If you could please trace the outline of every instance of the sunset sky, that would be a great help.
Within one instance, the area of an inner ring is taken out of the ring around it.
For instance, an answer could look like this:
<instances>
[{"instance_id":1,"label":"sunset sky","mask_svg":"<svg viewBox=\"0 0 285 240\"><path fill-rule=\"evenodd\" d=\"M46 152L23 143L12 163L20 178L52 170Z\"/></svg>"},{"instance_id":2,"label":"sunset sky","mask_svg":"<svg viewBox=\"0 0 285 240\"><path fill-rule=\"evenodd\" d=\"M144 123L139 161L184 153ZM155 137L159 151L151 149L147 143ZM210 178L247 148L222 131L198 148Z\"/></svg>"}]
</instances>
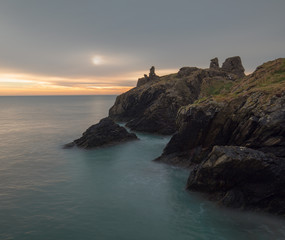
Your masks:
<instances>
[{"instance_id":1,"label":"sunset sky","mask_svg":"<svg viewBox=\"0 0 285 240\"><path fill-rule=\"evenodd\" d=\"M0 0L0 95L52 95L103 94L119 94L135 86L138 78L143 76L152 65L156 66L158 75L176 72L183 66L195 66L204 68L208 67L211 58L218 57L221 64L227 57L240 55L247 73L251 72L259 65L266 61L285 56L285 0L238 0L175 0L70 0Z\"/></svg>"}]
</instances>

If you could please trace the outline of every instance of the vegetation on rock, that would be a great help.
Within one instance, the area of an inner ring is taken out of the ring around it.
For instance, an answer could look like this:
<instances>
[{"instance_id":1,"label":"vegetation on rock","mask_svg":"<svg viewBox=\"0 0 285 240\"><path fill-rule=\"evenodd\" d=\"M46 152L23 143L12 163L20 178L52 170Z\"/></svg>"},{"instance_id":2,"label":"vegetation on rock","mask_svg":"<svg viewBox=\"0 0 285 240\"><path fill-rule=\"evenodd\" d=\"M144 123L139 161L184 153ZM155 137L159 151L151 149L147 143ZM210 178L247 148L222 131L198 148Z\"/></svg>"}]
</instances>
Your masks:
<instances>
[{"instance_id":1,"label":"vegetation on rock","mask_svg":"<svg viewBox=\"0 0 285 240\"><path fill-rule=\"evenodd\" d=\"M215 66L208 69L201 69L194 67L184 67L180 69L178 73L159 77L155 73L152 66L149 76L139 79L137 87L117 97L115 103L109 112L109 116L115 120L127 122L127 126L134 130L141 131L164 134L173 134L176 130L176 126L175 121L177 113L180 107L190 104L200 98L206 97L210 94L217 94L221 92L228 91L232 84L245 74L239 57L232 57L225 60L226 67L219 69L217 60L213 61Z\"/></svg>"},{"instance_id":2,"label":"vegetation on rock","mask_svg":"<svg viewBox=\"0 0 285 240\"><path fill-rule=\"evenodd\" d=\"M155 160L186 167L196 166L195 170L190 174L187 189L208 193L211 198L223 204L228 206L267 211L281 215L285 215L284 200L285 193L282 188L284 184L285 160L285 59L278 59L266 63L257 68L255 72L247 76L232 82L232 86L222 85L219 81L205 86L199 98L193 103L180 108L176 117L177 130L164 150L163 154Z\"/></svg>"}]
</instances>

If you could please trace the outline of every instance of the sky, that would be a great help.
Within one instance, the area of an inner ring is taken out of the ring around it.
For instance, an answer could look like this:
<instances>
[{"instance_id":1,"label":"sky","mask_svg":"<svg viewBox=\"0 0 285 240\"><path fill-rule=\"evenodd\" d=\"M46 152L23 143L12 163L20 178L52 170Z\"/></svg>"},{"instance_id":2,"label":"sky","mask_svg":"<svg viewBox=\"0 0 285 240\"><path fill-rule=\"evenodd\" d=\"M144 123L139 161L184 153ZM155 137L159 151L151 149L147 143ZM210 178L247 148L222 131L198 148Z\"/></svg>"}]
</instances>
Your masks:
<instances>
[{"instance_id":1,"label":"sky","mask_svg":"<svg viewBox=\"0 0 285 240\"><path fill-rule=\"evenodd\" d=\"M279 0L174 0L47 0L0 0L0 95L68 95L119 94L128 90L136 85L137 79L148 73L150 66L155 66L158 76L176 72L183 66L209 67L210 59L218 57L221 65L227 57L240 55L247 74L251 72L259 65L267 61L285 56L285 0Z\"/></svg>"}]
</instances>

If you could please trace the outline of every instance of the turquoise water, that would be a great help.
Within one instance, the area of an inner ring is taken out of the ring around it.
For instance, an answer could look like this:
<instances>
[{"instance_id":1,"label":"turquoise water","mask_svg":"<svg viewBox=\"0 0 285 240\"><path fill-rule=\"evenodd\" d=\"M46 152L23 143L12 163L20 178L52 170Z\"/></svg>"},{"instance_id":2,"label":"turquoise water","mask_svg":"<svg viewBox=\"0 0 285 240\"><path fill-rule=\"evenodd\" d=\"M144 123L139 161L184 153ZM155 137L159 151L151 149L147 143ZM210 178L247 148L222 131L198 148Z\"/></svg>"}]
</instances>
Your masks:
<instances>
[{"instance_id":1,"label":"turquoise water","mask_svg":"<svg viewBox=\"0 0 285 240\"><path fill-rule=\"evenodd\" d=\"M101 239L133 240L148 239L180 240L185 239L226 239L259 239L285 239L285 221L276 217L260 214L246 213L220 208L202 198L198 194L186 192L184 188L188 175L188 171L150 161L159 156L170 137L142 134L137 134L141 140L95 150L61 149L62 145L80 136L85 129L107 115L109 107L114 103L115 96L63 96L61 97L0 97L0 239L27 239L31 240L60 239L76 240Z\"/></svg>"}]
</instances>

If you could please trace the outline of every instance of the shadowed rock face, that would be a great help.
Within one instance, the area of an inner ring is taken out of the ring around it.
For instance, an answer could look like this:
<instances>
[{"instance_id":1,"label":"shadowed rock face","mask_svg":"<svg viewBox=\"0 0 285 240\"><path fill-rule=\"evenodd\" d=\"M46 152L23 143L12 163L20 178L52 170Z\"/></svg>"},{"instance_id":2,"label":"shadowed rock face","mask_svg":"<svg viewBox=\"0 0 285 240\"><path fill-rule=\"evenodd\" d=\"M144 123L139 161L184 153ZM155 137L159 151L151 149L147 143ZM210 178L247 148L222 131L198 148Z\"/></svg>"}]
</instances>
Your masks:
<instances>
[{"instance_id":1,"label":"shadowed rock face","mask_svg":"<svg viewBox=\"0 0 285 240\"><path fill-rule=\"evenodd\" d=\"M145 73L143 78L139 78L137 83L137 87L139 87L149 82L152 82L156 80L159 80L159 76L157 76L155 72L155 68L153 65L150 69L149 75L148 77Z\"/></svg>"},{"instance_id":2,"label":"shadowed rock face","mask_svg":"<svg viewBox=\"0 0 285 240\"><path fill-rule=\"evenodd\" d=\"M199 68L193 67L182 67L177 74L177 76L181 78L189 76L196 71L200 69Z\"/></svg>"},{"instance_id":3,"label":"shadowed rock face","mask_svg":"<svg viewBox=\"0 0 285 240\"><path fill-rule=\"evenodd\" d=\"M228 103L223 102L219 103L214 101L199 105L191 105L183 107L179 110L177 118L178 132L171 138L159 160L168 163L189 166L199 163L203 158L204 154L208 153L214 145L234 145L245 146L266 152L274 153L276 156L285 157L285 93L277 97L275 95L268 99L261 93L255 93L250 96L242 96L233 100Z\"/></svg>"},{"instance_id":4,"label":"shadowed rock face","mask_svg":"<svg viewBox=\"0 0 285 240\"><path fill-rule=\"evenodd\" d=\"M240 78L245 76L244 72L245 70L242 65L241 60L242 59L238 56L234 56L236 57L227 58L223 64L222 66L222 70L232 73L236 74Z\"/></svg>"},{"instance_id":5,"label":"shadowed rock face","mask_svg":"<svg viewBox=\"0 0 285 240\"><path fill-rule=\"evenodd\" d=\"M260 67L252 74L245 78L232 89L233 93L227 101L216 101L209 99L199 104L191 104L180 108L176 117L177 130L164 150L163 154L158 160L168 163L187 166L200 163L205 155L209 152L214 145L236 145L249 147L258 150L275 154L276 156L285 157L285 93L282 89L282 85L277 85L276 90L270 90L274 85L270 85L269 92L263 91L259 88L260 83L264 84L265 79L270 79L274 83L278 78L282 80L282 66L284 60L280 59L268 63Z\"/></svg>"},{"instance_id":6,"label":"shadowed rock face","mask_svg":"<svg viewBox=\"0 0 285 240\"><path fill-rule=\"evenodd\" d=\"M228 206L247 209L266 211L285 216L285 193L284 189L285 179L285 86L284 78L285 70L285 59L278 59L262 65L252 74L235 83L229 92L225 95L210 97L200 102L181 107L178 112L176 120L177 130L165 148L162 155L155 160L184 167L195 167L189 178L187 186L188 189L208 193L210 198Z\"/></svg>"},{"instance_id":7,"label":"shadowed rock face","mask_svg":"<svg viewBox=\"0 0 285 240\"><path fill-rule=\"evenodd\" d=\"M215 146L204 162L192 171L188 180L187 185L188 190L198 191L208 193L211 199L218 201L224 205L232 207L256 210L263 210L281 215L285 215L285 191L284 187L285 181L285 160L262 152L243 147L233 146Z\"/></svg>"},{"instance_id":8,"label":"shadowed rock face","mask_svg":"<svg viewBox=\"0 0 285 240\"><path fill-rule=\"evenodd\" d=\"M160 77L155 76L154 68L151 68L149 76L146 76L138 81L137 87L117 97L116 101L112 108L109 111L109 116L114 120L127 122L127 126L133 130L164 134L173 134L176 130L176 126L175 122L177 113L180 107L187 105L192 103L200 97L208 94L215 85L216 83L223 86L239 78L239 76L233 73L220 69L201 69L194 67L182 67L178 73Z\"/></svg>"},{"instance_id":9,"label":"shadowed rock face","mask_svg":"<svg viewBox=\"0 0 285 240\"><path fill-rule=\"evenodd\" d=\"M133 133L129 133L125 128L120 126L113 121L112 119L108 118L104 118L97 124L93 125L86 130L83 134L81 138L75 140L71 143L65 145L65 148L70 148L74 146L81 147L79 148L89 149L101 146L109 145L126 141L137 139L137 136Z\"/></svg>"},{"instance_id":10,"label":"shadowed rock face","mask_svg":"<svg viewBox=\"0 0 285 240\"><path fill-rule=\"evenodd\" d=\"M219 69L219 65L218 58L213 58L215 59L211 59L210 65L210 69Z\"/></svg>"}]
</instances>

